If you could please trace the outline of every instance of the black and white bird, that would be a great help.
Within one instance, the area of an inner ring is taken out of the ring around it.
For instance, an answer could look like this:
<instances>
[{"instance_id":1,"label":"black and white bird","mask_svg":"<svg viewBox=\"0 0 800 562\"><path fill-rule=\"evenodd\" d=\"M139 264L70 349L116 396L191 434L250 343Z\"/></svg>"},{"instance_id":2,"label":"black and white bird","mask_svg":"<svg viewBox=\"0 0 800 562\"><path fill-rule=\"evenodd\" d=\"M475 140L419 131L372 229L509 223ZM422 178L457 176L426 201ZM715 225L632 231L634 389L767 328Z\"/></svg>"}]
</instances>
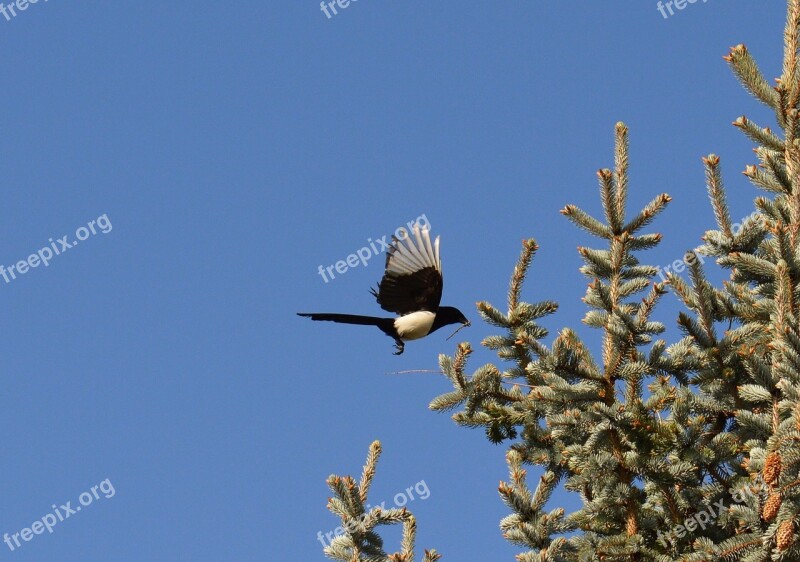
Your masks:
<instances>
[{"instance_id":1,"label":"black and white bird","mask_svg":"<svg viewBox=\"0 0 800 562\"><path fill-rule=\"evenodd\" d=\"M401 240L394 236L387 252L384 276L376 289L370 290L383 310L397 314L397 318L388 318L332 313L297 313L317 321L330 321L339 323L376 326L395 341L395 355L403 354L405 341L422 338L446 325L461 323L459 330L470 325L469 320L455 307L439 306L443 287L443 280L439 248L439 236L431 243L428 227L422 228L415 224L412 237L404 228L405 235Z\"/></svg>"}]
</instances>

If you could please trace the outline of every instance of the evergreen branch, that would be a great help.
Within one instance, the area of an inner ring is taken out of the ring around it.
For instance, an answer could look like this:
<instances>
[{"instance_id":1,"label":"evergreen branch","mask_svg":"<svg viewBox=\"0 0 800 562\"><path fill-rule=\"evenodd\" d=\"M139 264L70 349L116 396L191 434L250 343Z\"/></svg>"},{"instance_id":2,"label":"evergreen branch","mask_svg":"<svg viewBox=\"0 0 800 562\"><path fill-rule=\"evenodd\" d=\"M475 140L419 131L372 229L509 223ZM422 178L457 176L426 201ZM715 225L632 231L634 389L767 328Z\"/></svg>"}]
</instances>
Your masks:
<instances>
[{"instance_id":1,"label":"evergreen branch","mask_svg":"<svg viewBox=\"0 0 800 562\"><path fill-rule=\"evenodd\" d=\"M769 192L780 194L790 193L786 189L775 176L761 168L759 168L753 165L748 165L742 173L756 186Z\"/></svg>"},{"instance_id":2,"label":"evergreen branch","mask_svg":"<svg viewBox=\"0 0 800 562\"><path fill-rule=\"evenodd\" d=\"M629 148L628 128L623 122L618 122L615 127L615 161L614 182L616 189L615 195L616 215L621 223L624 220L628 189ZM633 233L634 229L623 228L623 230Z\"/></svg>"},{"instance_id":3,"label":"evergreen branch","mask_svg":"<svg viewBox=\"0 0 800 562\"><path fill-rule=\"evenodd\" d=\"M376 440L370 446L359 485L352 477L331 475L326 481L336 497L329 499L327 508L342 519L343 534L334 538L329 545L324 548L324 552L327 557L344 562L413 562L416 531L416 519L406 508L385 510L377 506L367 511L365 505L369 489L375 474L375 468L381 452L381 443ZM400 552L389 555L383 549L383 540L374 530L377 526L397 524L403 523L403 530ZM441 557L435 551L426 552L425 561L435 561Z\"/></svg>"},{"instance_id":4,"label":"evergreen branch","mask_svg":"<svg viewBox=\"0 0 800 562\"><path fill-rule=\"evenodd\" d=\"M444 412L455 408L462 404L466 399L466 393L462 390L451 391L434 398L429 405L429 410Z\"/></svg>"},{"instance_id":5,"label":"evergreen branch","mask_svg":"<svg viewBox=\"0 0 800 562\"><path fill-rule=\"evenodd\" d=\"M612 275L612 270L610 266L609 255L608 251L599 250L583 247L579 247L578 252L587 265L581 268L581 272L588 277L596 277L605 280L609 280Z\"/></svg>"},{"instance_id":6,"label":"evergreen branch","mask_svg":"<svg viewBox=\"0 0 800 562\"><path fill-rule=\"evenodd\" d=\"M703 329L708 338L712 341L716 342L717 338L715 331L714 323L719 317L716 302L716 296L710 284L705 277L701 264L696 259L690 266L690 275L695 291L698 296L696 309Z\"/></svg>"},{"instance_id":7,"label":"evergreen branch","mask_svg":"<svg viewBox=\"0 0 800 562\"><path fill-rule=\"evenodd\" d=\"M631 251L639 251L653 248L659 244L662 239L662 235L658 233L651 233L630 238L629 246Z\"/></svg>"},{"instance_id":8,"label":"evergreen branch","mask_svg":"<svg viewBox=\"0 0 800 562\"><path fill-rule=\"evenodd\" d=\"M535 253L538 248L535 239L523 240L523 249L518 262L514 269L511 279L508 297L508 309L510 314L518 308L520 291L529 267Z\"/></svg>"},{"instance_id":9,"label":"evergreen branch","mask_svg":"<svg viewBox=\"0 0 800 562\"><path fill-rule=\"evenodd\" d=\"M732 238L732 221L726 199L720 168L720 160L718 156L712 154L702 159L706 169L706 183L709 196L711 201L718 227L728 238Z\"/></svg>"},{"instance_id":10,"label":"evergreen branch","mask_svg":"<svg viewBox=\"0 0 800 562\"><path fill-rule=\"evenodd\" d=\"M600 186L601 202L609 228L614 235L619 235L622 230L623 217L619 213L619 207L616 200L617 190L614 184L614 176L611 170L607 169L601 169L596 172Z\"/></svg>"},{"instance_id":11,"label":"evergreen branch","mask_svg":"<svg viewBox=\"0 0 800 562\"><path fill-rule=\"evenodd\" d=\"M744 45L740 44L732 48L727 56L722 58L728 62L736 76L748 92L777 112L780 112L780 98L777 91L770 85L760 72L756 63Z\"/></svg>"},{"instance_id":12,"label":"evergreen branch","mask_svg":"<svg viewBox=\"0 0 800 562\"><path fill-rule=\"evenodd\" d=\"M793 189L791 179L784 163L784 154L767 151L762 148L757 148L756 153L761 161L766 173L765 175L770 178L772 185L779 186L783 193L791 193Z\"/></svg>"},{"instance_id":13,"label":"evergreen branch","mask_svg":"<svg viewBox=\"0 0 800 562\"><path fill-rule=\"evenodd\" d=\"M789 274L787 263L781 259L775 267L775 275L777 288L775 296L776 312L774 323L776 331L780 334L790 328L793 323L795 307L793 292L794 283Z\"/></svg>"},{"instance_id":14,"label":"evergreen branch","mask_svg":"<svg viewBox=\"0 0 800 562\"><path fill-rule=\"evenodd\" d=\"M401 542L401 550L399 555L390 556L389 559L394 562L413 562L414 556L414 547L416 536L416 529L417 527L415 518L410 513L406 511L407 515L404 520L402 537Z\"/></svg>"},{"instance_id":15,"label":"evergreen branch","mask_svg":"<svg viewBox=\"0 0 800 562\"><path fill-rule=\"evenodd\" d=\"M798 96L800 96L798 80L798 63L797 59L798 47L798 29L800 25L800 3L796 0L789 0L788 5L786 26L784 32L784 57L782 74L779 80L780 87L783 92L788 85L788 91L784 91L784 110L792 109L797 107Z\"/></svg>"},{"instance_id":16,"label":"evergreen branch","mask_svg":"<svg viewBox=\"0 0 800 562\"><path fill-rule=\"evenodd\" d=\"M754 279L762 282L769 281L775 280L775 264L766 259L750 254L735 252L720 262L725 263L737 268L740 272L748 274Z\"/></svg>"},{"instance_id":17,"label":"evergreen branch","mask_svg":"<svg viewBox=\"0 0 800 562\"><path fill-rule=\"evenodd\" d=\"M577 226L599 238L608 239L613 235L610 228L574 205L566 205L560 212L570 220Z\"/></svg>"},{"instance_id":18,"label":"evergreen branch","mask_svg":"<svg viewBox=\"0 0 800 562\"><path fill-rule=\"evenodd\" d=\"M732 124L740 129L750 139L758 144L775 151L782 153L785 149L785 142L776 135L768 128L762 128L745 117L741 116Z\"/></svg>"},{"instance_id":19,"label":"evergreen branch","mask_svg":"<svg viewBox=\"0 0 800 562\"><path fill-rule=\"evenodd\" d=\"M497 327L508 328L510 327L510 323L508 317L487 302L483 301L477 303L477 309L481 317L487 322Z\"/></svg>"},{"instance_id":20,"label":"evergreen branch","mask_svg":"<svg viewBox=\"0 0 800 562\"><path fill-rule=\"evenodd\" d=\"M368 492L375 474L376 464L382 452L382 447L380 442L376 440L370 445L368 454L365 465L364 465L361 478L359 485L359 495L362 502L366 502Z\"/></svg>"},{"instance_id":21,"label":"evergreen branch","mask_svg":"<svg viewBox=\"0 0 800 562\"><path fill-rule=\"evenodd\" d=\"M632 234L651 223L655 218L659 214L665 209L667 204L671 201L671 197L665 193L659 195L654 199L641 211L639 215L623 227L623 230Z\"/></svg>"}]
</instances>

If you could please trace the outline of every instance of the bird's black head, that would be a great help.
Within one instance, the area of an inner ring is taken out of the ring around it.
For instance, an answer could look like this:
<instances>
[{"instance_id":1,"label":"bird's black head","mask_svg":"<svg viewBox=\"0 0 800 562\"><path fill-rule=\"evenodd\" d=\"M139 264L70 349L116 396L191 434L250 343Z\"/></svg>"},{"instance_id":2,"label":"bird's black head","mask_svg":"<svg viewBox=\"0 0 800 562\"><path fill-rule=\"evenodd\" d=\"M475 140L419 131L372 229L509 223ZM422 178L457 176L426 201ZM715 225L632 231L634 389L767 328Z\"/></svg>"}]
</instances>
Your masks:
<instances>
[{"instance_id":1,"label":"bird's black head","mask_svg":"<svg viewBox=\"0 0 800 562\"><path fill-rule=\"evenodd\" d=\"M461 323L463 328L464 327L470 326L470 322L461 311L454 307L442 306L436 312L434 323L430 331L431 333L437 329L450 324Z\"/></svg>"},{"instance_id":2,"label":"bird's black head","mask_svg":"<svg viewBox=\"0 0 800 562\"><path fill-rule=\"evenodd\" d=\"M437 318L440 314L447 319L446 323L444 325L456 323L460 323L468 326L470 322L461 311L454 307L444 306L438 309L437 314Z\"/></svg>"}]
</instances>

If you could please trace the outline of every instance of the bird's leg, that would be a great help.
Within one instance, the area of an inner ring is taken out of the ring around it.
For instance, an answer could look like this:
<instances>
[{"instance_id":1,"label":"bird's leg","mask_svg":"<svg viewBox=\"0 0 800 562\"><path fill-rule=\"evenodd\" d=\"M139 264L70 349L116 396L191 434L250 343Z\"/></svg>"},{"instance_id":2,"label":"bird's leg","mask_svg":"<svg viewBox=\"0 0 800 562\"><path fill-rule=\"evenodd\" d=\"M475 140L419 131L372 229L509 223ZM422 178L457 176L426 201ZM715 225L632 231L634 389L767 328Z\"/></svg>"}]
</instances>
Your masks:
<instances>
[{"instance_id":1,"label":"bird's leg","mask_svg":"<svg viewBox=\"0 0 800 562\"><path fill-rule=\"evenodd\" d=\"M392 354L397 355L399 355L403 353L404 349L404 343L403 341L399 339L395 339L395 347L396 351Z\"/></svg>"}]
</instances>

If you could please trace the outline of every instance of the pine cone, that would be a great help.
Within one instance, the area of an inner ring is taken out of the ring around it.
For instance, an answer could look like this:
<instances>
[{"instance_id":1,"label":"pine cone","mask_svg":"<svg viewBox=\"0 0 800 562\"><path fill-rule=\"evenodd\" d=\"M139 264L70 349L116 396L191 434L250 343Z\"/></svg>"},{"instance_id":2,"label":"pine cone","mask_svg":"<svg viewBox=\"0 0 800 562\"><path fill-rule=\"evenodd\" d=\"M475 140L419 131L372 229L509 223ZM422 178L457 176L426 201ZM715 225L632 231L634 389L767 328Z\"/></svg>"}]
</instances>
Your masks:
<instances>
[{"instance_id":1,"label":"pine cone","mask_svg":"<svg viewBox=\"0 0 800 562\"><path fill-rule=\"evenodd\" d=\"M768 522L773 520L777 514L782 504L782 497L780 492L773 492L768 498L763 508L762 515L763 520Z\"/></svg>"},{"instance_id":2,"label":"pine cone","mask_svg":"<svg viewBox=\"0 0 800 562\"><path fill-rule=\"evenodd\" d=\"M781 523L776 534L776 543L778 551L784 551L792 544L794 537L793 520L788 520Z\"/></svg>"},{"instance_id":3,"label":"pine cone","mask_svg":"<svg viewBox=\"0 0 800 562\"><path fill-rule=\"evenodd\" d=\"M772 485L777 481L780 475L782 466L780 454L777 452L772 452L767 456L763 471L763 476L764 480L767 484Z\"/></svg>"}]
</instances>

